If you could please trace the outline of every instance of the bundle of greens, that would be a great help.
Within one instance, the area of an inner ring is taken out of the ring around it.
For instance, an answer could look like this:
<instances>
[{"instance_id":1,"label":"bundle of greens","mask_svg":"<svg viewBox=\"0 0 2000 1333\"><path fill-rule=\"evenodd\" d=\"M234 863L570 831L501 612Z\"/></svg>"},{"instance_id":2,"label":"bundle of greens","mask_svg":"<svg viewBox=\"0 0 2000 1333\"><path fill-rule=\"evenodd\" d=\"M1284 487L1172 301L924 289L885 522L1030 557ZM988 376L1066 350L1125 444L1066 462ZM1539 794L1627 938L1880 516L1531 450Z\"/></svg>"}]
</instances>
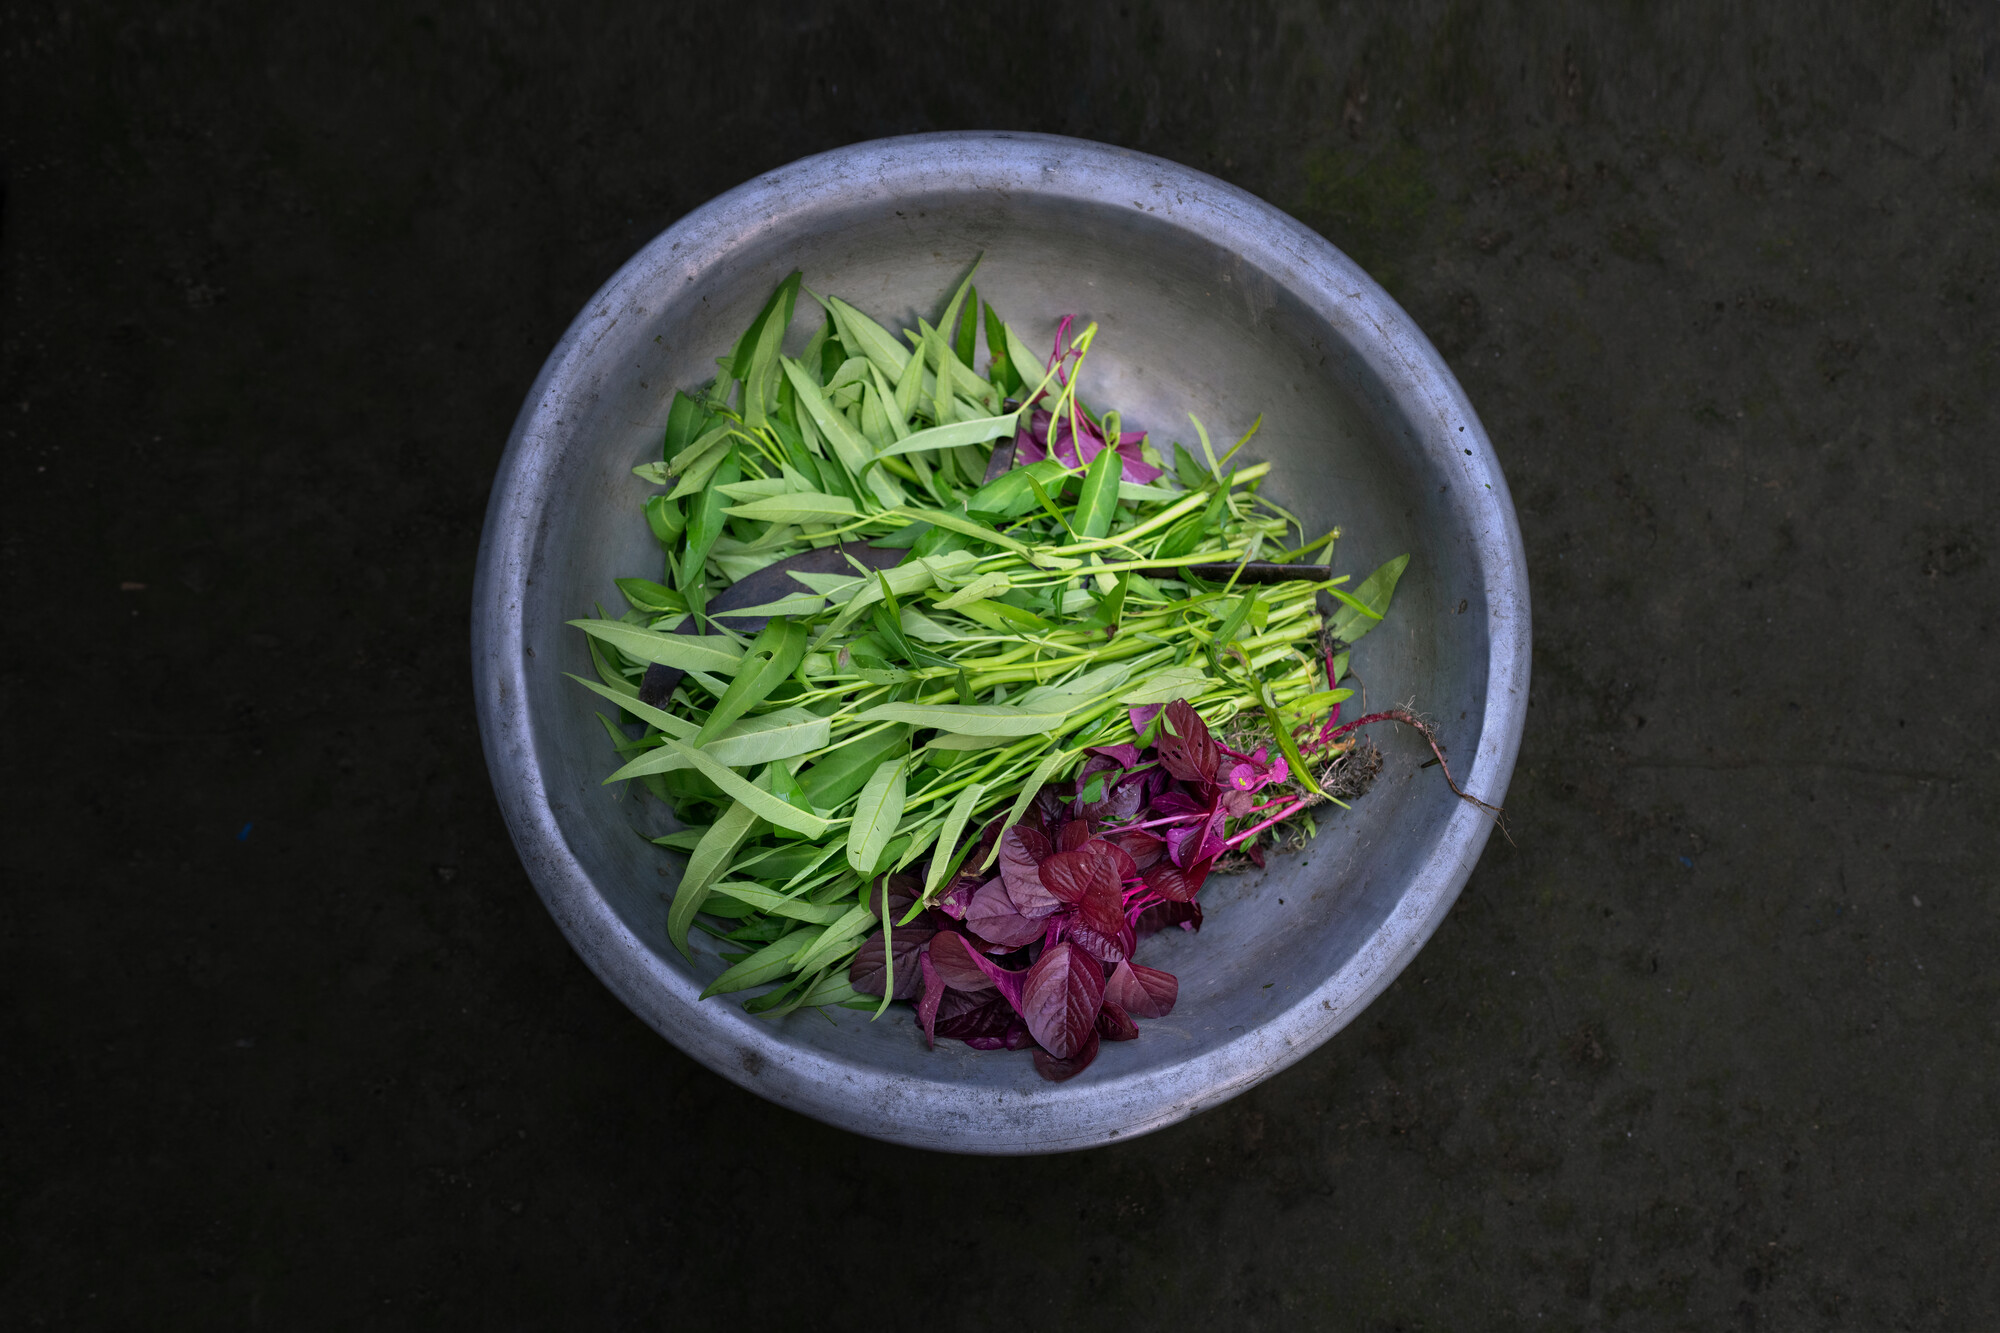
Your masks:
<instances>
[{"instance_id":1,"label":"bundle of greens","mask_svg":"<svg viewBox=\"0 0 2000 1333\"><path fill-rule=\"evenodd\" d=\"M726 942L728 966L704 996L766 987L745 1008L768 1016L834 1004L883 1011L892 998L915 1000L925 1032L997 1047L1033 1044L1046 1076L1073 1075L1105 1036L1137 1035L1130 1017L1164 1013L1163 976L1130 960L1146 927L1199 925L1195 895L1214 866L1310 836L1312 805L1355 791L1357 737L1338 724L1347 646L1381 620L1407 556L1388 563L1350 592L1326 565L1339 529L1309 542L1297 519L1259 493L1270 465L1235 463L1256 425L1219 456L1197 420L1198 454L1176 443L1169 458L1077 394L1096 328L1062 323L1051 356L1036 358L965 279L939 319L896 335L846 302L816 296L827 318L796 358L780 349L802 285L796 272L779 287L704 388L674 396L661 461L635 470L658 487L644 513L665 555L662 579L619 579L628 612L571 622L587 634L599 680L576 679L620 708L602 719L624 764L605 781L640 780L690 827L656 841L689 854L667 916L667 936L685 954L695 928ZM777 594L748 607L723 594L776 578ZM987 373L974 372L983 325Z\"/></svg>"}]
</instances>

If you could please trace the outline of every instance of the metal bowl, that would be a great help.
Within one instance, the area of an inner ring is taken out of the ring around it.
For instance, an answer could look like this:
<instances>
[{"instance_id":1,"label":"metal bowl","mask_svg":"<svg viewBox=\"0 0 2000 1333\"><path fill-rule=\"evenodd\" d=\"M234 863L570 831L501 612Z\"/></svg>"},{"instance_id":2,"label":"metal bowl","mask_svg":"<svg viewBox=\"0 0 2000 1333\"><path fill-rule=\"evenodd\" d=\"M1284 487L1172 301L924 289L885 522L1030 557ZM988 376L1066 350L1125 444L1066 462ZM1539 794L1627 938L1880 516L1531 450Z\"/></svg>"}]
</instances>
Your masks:
<instances>
[{"instance_id":1,"label":"metal bowl","mask_svg":"<svg viewBox=\"0 0 2000 1333\"><path fill-rule=\"evenodd\" d=\"M688 1054L745 1088L834 1125L911 1146L995 1155L1063 1151L1136 1136L1220 1103L1306 1056L1361 1011L1415 955L1457 897L1491 831L1489 816L1453 796L1414 737L1377 726L1385 772L1352 812L1323 813L1313 845L1252 875L1210 881L1201 933L1163 932L1142 944L1140 958L1180 976L1180 1004L1066 1084L1041 1081L1024 1053L979 1053L953 1041L928 1051L906 1008L758 1020L729 999L695 999L723 964L705 939L690 964L667 945L663 918L681 863L638 837L672 828L669 813L645 795L599 785L615 762L589 696L562 675L590 673L584 637L562 622L619 599L611 580L658 566L632 466L656 458L672 391L702 382L787 271L890 322L931 316L979 253L978 286L1033 345L1046 345L1066 312L1100 323L1084 392L1165 442L1192 438L1188 413L1232 440L1261 412L1264 426L1248 451L1274 461L1270 493L1318 531L1341 524L1337 567L1358 576L1400 551L1414 554L1388 620L1357 646L1352 663L1372 707L1410 700L1441 723L1456 777L1478 798L1500 805L1514 764L1527 701L1530 623L1524 556L1507 486L1474 412L1438 353L1387 293L1316 233L1243 191L1167 161L1090 142L1024 134L918 135L859 144L774 170L693 211L646 246L594 296L550 355L518 418L491 492L475 588L471 641L482 733L496 793L531 879L580 956L633 1011ZM790 344L810 335L817 307L801 300Z\"/></svg>"}]
</instances>

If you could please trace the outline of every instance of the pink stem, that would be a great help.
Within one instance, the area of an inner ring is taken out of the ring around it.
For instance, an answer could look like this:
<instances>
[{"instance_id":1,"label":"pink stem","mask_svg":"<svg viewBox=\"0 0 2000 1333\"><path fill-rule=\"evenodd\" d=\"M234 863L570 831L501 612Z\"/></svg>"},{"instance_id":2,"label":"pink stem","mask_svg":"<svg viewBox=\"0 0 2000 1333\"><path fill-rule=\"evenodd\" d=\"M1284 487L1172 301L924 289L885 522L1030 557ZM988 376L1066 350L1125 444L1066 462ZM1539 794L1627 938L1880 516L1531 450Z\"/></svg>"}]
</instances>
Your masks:
<instances>
[{"instance_id":1,"label":"pink stem","mask_svg":"<svg viewBox=\"0 0 2000 1333\"><path fill-rule=\"evenodd\" d=\"M1304 808L1306 802L1300 797L1291 808L1236 836L1225 843L1225 849L1233 849L1268 828L1280 822Z\"/></svg>"}]
</instances>

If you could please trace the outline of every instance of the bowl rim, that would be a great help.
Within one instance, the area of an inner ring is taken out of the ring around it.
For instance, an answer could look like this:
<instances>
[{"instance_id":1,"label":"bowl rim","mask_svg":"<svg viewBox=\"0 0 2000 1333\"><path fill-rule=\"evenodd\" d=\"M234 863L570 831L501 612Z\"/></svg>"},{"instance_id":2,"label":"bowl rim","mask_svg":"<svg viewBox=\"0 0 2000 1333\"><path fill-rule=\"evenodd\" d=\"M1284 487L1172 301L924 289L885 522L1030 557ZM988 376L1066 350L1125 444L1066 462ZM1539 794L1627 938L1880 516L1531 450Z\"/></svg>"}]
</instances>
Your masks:
<instances>
[{"instance_id":1,"label":"bowl rim","mask_svg":"<svg viewBox=\"0 0 2000 1333\"><path fill-rule=\"evenodd\" d=\"M970 131L897 136L833 149L766 172L686 214L641 248L588 301L551 352L525 399L496 472L483 527L473 593L470 646L480 730L495 794L525 869L571 947L623 1003L680 1049L739 1086L837 1127L906 1146L980 1154L1062 1152L1137 1137L1215 1106L1299 1061L1333 1036L1389 985L1435 931L1470 875L1493 826L1470 804L1459 804L1396 905L1342 967L1270 1019L1195 1057L1121 1078L1115 1095L1078 1095L1078 1085L1046 1085L1032 1132L999 1133L980 1113L991 1109L995 1091L904 1076L786 1044L777 1028L695 1000L695 989L627 928L567 844L536 763L524 622L540 518L571 406L595 392L582 370L599 342L663 271L697 273L804 199L825 199L863 182L869 191L892 192L899 181L934 191L942 184L987 189L998 174L1019 177L1015 187L1115 208L1143 207L1243 258L1317 309L1339 304L1348 320L1372 326L1381 337L1354 349L1416 429L1414 448L1468 454L1455 459L1475 520L1469 549L1487 600L1489 659L1480 743L1460 782L1494 807L1503 804L1528 708L1531 627L1525 554L1509 490L1477 414L1439 353L1392 297L1332 244L1270 203L1201 172L1158 157L1082 139L1027 133Z\"/></svg>"}]
</instances>

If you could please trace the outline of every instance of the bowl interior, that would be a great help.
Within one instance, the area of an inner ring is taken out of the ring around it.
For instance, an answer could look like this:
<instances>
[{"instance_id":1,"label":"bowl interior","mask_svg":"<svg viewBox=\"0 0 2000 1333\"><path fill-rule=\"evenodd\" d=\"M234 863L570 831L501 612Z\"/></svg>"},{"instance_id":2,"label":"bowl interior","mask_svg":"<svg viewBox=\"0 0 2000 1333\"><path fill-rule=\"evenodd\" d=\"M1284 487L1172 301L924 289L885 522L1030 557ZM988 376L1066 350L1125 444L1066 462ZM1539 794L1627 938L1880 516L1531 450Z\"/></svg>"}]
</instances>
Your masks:
<instances>
[{"instance_id":1,"label":"bowl interior","mask_svg":"<svg viewBox=\"0 0 2000 1333\"><path fill-rule=\"evenodd\" d=\"M606 288L550 363L503 469L520 556L514 603L481 610L515 626L520 654L496 682L520 743L493 761L506 803L504 768L531 768L548 816L525 840L518 811L508 812L538 884L584 956L640 1015L721 1072L818 1115L902 1141L995 1152L1075 1146L1163 1124L1269 1074L1329 1035L1388 981L1434 926L1483 842L1483 818L1453 798L1413 734L1377 726L1385 771L1352 812L1323 807L1316 841L1258 873L1210 882L1200 934L1169 930L1142 943L1138 959L1180 976L1181 1002L1133 1042L1106 1044L1091 1071L1066 1085L1041 1082L1025 1054L981 1054L953 1041L928 1051L905 1006L874 1022L852 1010L754 1020L727 997L695 1004L694 994L725 965L702 934L691 964L668 946L663 922L682 860L643 841L676 825L641 789L600 785L616 762L595 714L606 707L562 673L592 674L583 636L563 621L622 607L614 576L660 577L661 558L639 510L650 489L630 469L656 458L672 391L704 381L778 281L797 267L811 290L842 296L893 328L932 318L978 255L977 287L1036 349L1048 348L1064 313L1100 324L1082 390L1095 408L1117 408L1159 446L1195 442L1192 412L1222 449L1264 417L1244 455L1272 460L1267 492L1316 534L1341 525L1336 567L1356 579L1398 552L1413 555L1388 620L1356 646L1352 666L1370 709L1411 702L1440 723L1460 779L1497 803L1512 761L1519 709L1490 706L1494 624L1525 615L1491 556L1494 523L1513 524L1482 436L1434 354L1390 301L1315 237L1277 230L1256 201L1179 168L1169 190L1109 198L1105 178L1058 154L1055 170L1023 169L1010 188L962 171L849 172L726 197L657 240ZM1267 228L1241 245L1207 220L1220 200ZM795 352L822 317L802 296L787 344ZM1199 220L1185 195L1208 190ZM1318 276L1303 292L1296 260Z\"/></svg>"}]
</instances>

